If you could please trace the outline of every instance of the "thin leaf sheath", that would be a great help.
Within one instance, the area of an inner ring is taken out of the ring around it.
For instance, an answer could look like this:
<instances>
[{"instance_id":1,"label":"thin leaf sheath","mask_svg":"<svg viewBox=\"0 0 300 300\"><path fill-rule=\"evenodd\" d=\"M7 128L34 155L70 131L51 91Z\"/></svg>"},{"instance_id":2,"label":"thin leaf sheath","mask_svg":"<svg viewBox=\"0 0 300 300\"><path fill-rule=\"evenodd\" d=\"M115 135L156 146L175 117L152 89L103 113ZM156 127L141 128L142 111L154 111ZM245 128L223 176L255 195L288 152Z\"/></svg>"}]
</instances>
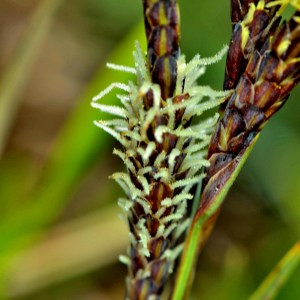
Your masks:
<instances>
[{"instance_id":1,"label":"thin leaf sheath","mask_svg":"<svg viewBox=\"0 0 300 300\"><path fill-rule=\"evenodd\" d=\"M253 52L244 74L241 77L234 92L229 101L222 119L219 119L211 140L208 153L208 158L211 166L207 168L207 177L204 181L204 189L202 195L202 208L199 208L198 213L212 200L221 187L217 183L222 181L227 167L230 163L253 139L264 126L271 116L282 107L288 98L291 91L297 84L300 79L299 75L300 69L300 28L299 19L300 13L296 12L288 23L284 21L281 26L277 29L273 36L268 38L260 51L256 50ZM229 172L226 176L231 176Z\"/></svg>"},{"instance_id":2,"label":"thin leaf sheath","mask_svg":"<svg viewBox=\"0 0 300 300\"><path fill-rule=\"evenodd\" d=\"M231 10L232 32L229 49L227 57L223 89L228 90L236 88L239 79L244 72L251 56L255 49L259 51L269 36L273 35L280 22L281 18L278 12L280 5L274 6L268 8L265 1L241 0L231 0ZM220 105L220 112L224 112L228 102L226 101Z\"/></svg>"}]
</instances>

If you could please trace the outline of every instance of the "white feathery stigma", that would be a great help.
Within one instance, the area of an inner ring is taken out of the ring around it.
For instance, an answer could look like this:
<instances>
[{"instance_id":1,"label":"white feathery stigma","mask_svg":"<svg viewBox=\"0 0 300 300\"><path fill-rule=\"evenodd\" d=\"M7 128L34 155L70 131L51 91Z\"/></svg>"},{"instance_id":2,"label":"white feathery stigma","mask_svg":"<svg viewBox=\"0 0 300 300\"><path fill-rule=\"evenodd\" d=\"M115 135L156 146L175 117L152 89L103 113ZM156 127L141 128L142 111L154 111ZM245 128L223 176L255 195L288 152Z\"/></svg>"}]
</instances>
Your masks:
<instances>
[{"instance_id":1,"label":"white feathery stigma","mask_svg":"<svg viewBox=\"0 0 300 300\"><path fill-rule=\"evenodd\" d=\"M228 50L228 46L224 46L213 58L201 58L198 54L187 64L183 54L177 59L177 79L173 97L163 101L161 97L160 85L151 83L151 78L143 52L137 41L134 56L135 67L120 66L110 63L106 64L108 68L137 75L137 85L130 81L128 85L121 83L113 83L93 98L92 106L99 109L103 112L117 116L118 118L106 121L95 121L96 125L106 131L118 140L123 146L124 150L114 150L114 154L121 158L128 170L128 174L120 172L110 176L118 182L125 192L129 199L119 199L118 203L129 220L134 217L132 211L137 205L143 209L146 214L159 220L159 225L154 235L149 232L145 218L139 220L135 225L135 234L129 233L131 243L146 257L150 256L148 246L152 238L165 238L174 232L175 238L179 237L189 225L189 221L186 217L186 205L193 197L189 192L193 186L204 178L203 169L209 164L201 151L208 145L212 131L218 119L218 114L195 125L186 127L176 124L176 112L183 110L181 119L183 124L189 121L193 116L200 115L206 110L217 106L231 95L232 91L216 91L207 86L199 86L196 81L205 71L206 66L219 61ZM165 184L172 190L174 195L163 198L159 207L153 212L151 208L150 197L158 181ZM126 93L117 95L123 107L102 104L95 102L101 99L115 88L120 89ZM177 136L177 140L172 150L168 153L158 150L157 146L163 143L166 134ZM173 249L169 249L163 254L166 259L172 263L169 271L172 271L173 262L182 250L183 246L179 245ZM160 125L154 128L152 135L152 141L149 137L149 128L155 119L165 117L169 121L164 125ZM153 106L146 108L144 102L144 97L150 91L153 96ZM130 267L131 261L128 256L121 255L119 260ZM173 101L174 96L183 96L188 95L183 101ZM176 175L184 173L184 177L180 178ZM182 160L178 166L178 160L182 156ZM150 175L153 181L148 180Z\"/></svg>"}]
</instances>

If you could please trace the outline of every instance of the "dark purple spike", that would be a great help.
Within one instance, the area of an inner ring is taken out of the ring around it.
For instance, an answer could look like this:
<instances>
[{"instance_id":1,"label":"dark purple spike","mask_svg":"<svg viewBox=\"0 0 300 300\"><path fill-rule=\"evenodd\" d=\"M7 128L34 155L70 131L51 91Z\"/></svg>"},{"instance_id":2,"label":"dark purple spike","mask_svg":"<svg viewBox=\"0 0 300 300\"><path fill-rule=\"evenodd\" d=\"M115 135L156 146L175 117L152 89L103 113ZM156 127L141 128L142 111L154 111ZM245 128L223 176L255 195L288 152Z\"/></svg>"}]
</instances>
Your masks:
<instances>
[{"instance_id":1,"label":"dark purple spike","mask_svg":"<svg viewBox=\"0 0 300 300\"><path fill-rule=\"evenodd\" d=\"M282 74L282 66L283 68L281 61L278 57L276 53L277 52L272 51L270 52L265 53L261 61L257 76L257 80L263 79L268 81L271 82L278 82L281 80Z\"/></svg>"},{"instance_id":2,"label":"dark purple spike","mask_svg":"<svg viewBox=\"0 0 300 300\"><path fill-rule=\"evenodd\" d=\"M155 260L159 259L164 252L169 248L170 244L170 242L162 237L158 237L160 238L152 239L149 245L149 249L150 255L149 260Z\"/></svg>"},{"instance_id":3,"label":"dark purple spike","mask_svg":"<svg viewBox=\"0 0 300 300\"><path fill-rule=\"evenodd\" d=\"M163 100L165 100L173 95L175 89L177 77L177 63L176 59L172 56L168 55L164 55L166 56L159 57L156 61L153 67L152 75L152 79L153 83L156 83L160 85L161 91L161 96Z\"/></svg>"},{"instance_id":4,"label":"dark purple spike","mask_svg":"<svg viewBox=\"0 0 300 300\"><path fill-rule=\"evenodd\" d=\"M216 174L220 170L225 167L233 160L235 156L231 154L215 154L211 156L209 160L210 164L210 168L208 169L207 170L207 178L210 178Z\"/></svg>"},{"instance_id":5,"label":"dark purple spike","mask_svg":"<svg viewBox=\"0 0 300 300\"><path fill-rule=\"evenodd\" d=\"M161 203L166 197L171 198L172 196L173 190L166 184L162 182L158 182L160 183L157 183L153 186L149 195L147 198L151 206L153 212L155 213L161 207Z\"/></svg>"},{"instance_id":6,"label":"dark purple spike","mask_svg":"<svg viewBox=\"0 0 300 300\"><path fill-rule=\"evenodd\" d=\"M227 151L227 142L225 134L225 130L223 125L220 119L219 119L217 123L214 131L212 135L208 151L207 159L209 159L214 153L225 152Z\"/></svg>"},{"instance_id":7,"label":"dark purple spike","mask_svg":"<svg viewBox=\"0 0 300 300\"><path fill-rule=\"evenodd\" d=\"M165 55L165 54L172 55L172 53L176 52L178 48L178 36L177 36L175 31L172 27L168 26L158 26L153 29L151 34L149 38L148 47L153 49L154 52L157 57Z\"/></svg>"},{"instance_id":8,"label":"dark purple spike","mask_svg":"<svg viewBox=\"0 0 300 300\"><path fill-rule=\"evenodd\" d=\"M253 44L257 42L259 39L264 30L268 25L270 21L270 19L269 15L266 11L262 10L256 10L253 15L253 20L248 25L249 33L249 37L253 42Z\"/></svg>"},{"instance_id":9,"label":"dark purple spike","mask_svg":"<svg viewBox=\"0 0 300 300\"><path fill-rule=\"evenodd\" d=\"M155 261L152 263L151 270L151 278L154 282L158 283L163 282L165 283L168 276L168 272L170 267L170 262L169 262L165 259L163 260Z\"/></svg>"},{"instance_id":10,"label":"dark purple spike","mask_svg":"<svg viewBox=\"0 0 300 300\"><path fill-rule=\"evenodd\" d=\"M254 105L265 111L280 99L281 91L280 87L273 83L266 81L262 81L255 84L255 88Z\"/></svg>"},{"instance_id":11,"label":"dark purple spike","mask_svg":"<svg viewBox=\"0 0 300 300\"><path fill-rule=\"evenodd\" d=\"M242 66L246 65L247 61L243 58L242 53L242 27L239 23L234 25L233 31L230 43L230 47L228 51L227 59L226 63L225 76L223 88L224 90L228 90L234 88L239 77L242 71L241 64Z\"/></svg>"},{"instance_id":12,"label":"dark purple spike","mask_svg":"<svg viewBox=\"0 0 300 300\"><path fill-rule=\"evenodd\" d=\"M246 124L244 118L234 109L229 109L231 110L226 110L226 111L222 120L222 124L223 124L225 130L225 134L227 141L236 136L240 133L244 131L246 128Z\"/></svg>"},{"instance_id":13,"label":"dark purple spike","mask_svg":"<svg viewBox=\"0 0 300 300\"><path fill-rule=\"evenodd\" d=\"M241 110L243 116L246 122L247 126L247 130L255 130L264 122L266 118L264 112L259 108L253 105L245 105Z\"/></svg>"},{"instance_id":14,"label":"dark purple spike","mask_svg":"<svg viewBox=\"0 0 300 300\"><path fill-rule=\"evenodd\" d=\"M258 1L247 1L231 0L231 16L233 24L233 29L226 63L225 76L223 86L223 90L234 89L238 83L241 76L245 70L249 60L252 56L253 52L261 49L271 32L275 30L275 25L278 25L280 17L276 15L276 13L280 6L277 6L270 8L265 7L261 8L261 6L257 7ZM220 105L220 113L224 112L228 102L227 100ZM251 5L251 14L250 11L250 3ZM255 68L252 65L252 70ZM250 78L253 79L252 75ZM257 54L255 58L257 59Z\"/></svg>"},{"instance_id":15,"label":"dark purple spike","mask_svg":"<svg viewBox=\"0 0 300 300\"><path fill-rule=\"evenodd\" d=\"M239 109L240 109L245 105L249 104L253 104L254 91L254 87L252 83L246 75L242 75L240 80L236 89L236 93L238 97L230 99L229 107L231 107L235 106ZM232 100L235 99L234 101Z\"/></svg>"},{"instance_id":16,"label":"dark purple spike","mask_svg":"<svg viewBox=\"0 0 300 300\"><path fill-rule=\"evenodd\" d=\"M254 51L245 71L245 74L247 74L247 76L252 82L252 83L256 81L257 76L258 68L260 64L261 56L261 55L257 50L255 51Z\"/></svg>"}]
</instances>

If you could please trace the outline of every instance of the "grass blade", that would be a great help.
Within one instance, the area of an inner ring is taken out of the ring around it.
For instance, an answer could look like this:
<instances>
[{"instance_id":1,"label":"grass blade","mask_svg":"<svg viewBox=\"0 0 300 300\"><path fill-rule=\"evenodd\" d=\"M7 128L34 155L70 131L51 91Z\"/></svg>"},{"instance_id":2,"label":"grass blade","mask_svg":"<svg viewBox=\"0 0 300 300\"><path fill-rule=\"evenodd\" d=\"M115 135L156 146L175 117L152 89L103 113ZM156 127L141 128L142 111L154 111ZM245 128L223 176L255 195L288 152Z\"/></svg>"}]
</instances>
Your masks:
<instances>
[{"instance_id":1,"label":"grass blade","mask_svg":"<svg viewBox=\"0 0 300 300\"><path fill-rule=\"evenodd\" d=\"M274 299L282 287L286 282L291 275L294 270L300 262L300 240L288 252L282 259L275 267L258 288L250 297L248 300L270 300Z\"/></svg>"},{"instance_id":2,"label":"grass blade","mask_svg":"<svg viewBox=\"0 0 300 300\"><path fill-rule=\"evenodd\" d=\"M28 72L41 45L51 24L55 12L63 0L45 0L40 3L35 11L29 24L9 63L7 67L4 71L0 83L0 157L5 147L6 141L20 102L20 96L26 83L28 75Z\"/></svg>"}]
</instances>

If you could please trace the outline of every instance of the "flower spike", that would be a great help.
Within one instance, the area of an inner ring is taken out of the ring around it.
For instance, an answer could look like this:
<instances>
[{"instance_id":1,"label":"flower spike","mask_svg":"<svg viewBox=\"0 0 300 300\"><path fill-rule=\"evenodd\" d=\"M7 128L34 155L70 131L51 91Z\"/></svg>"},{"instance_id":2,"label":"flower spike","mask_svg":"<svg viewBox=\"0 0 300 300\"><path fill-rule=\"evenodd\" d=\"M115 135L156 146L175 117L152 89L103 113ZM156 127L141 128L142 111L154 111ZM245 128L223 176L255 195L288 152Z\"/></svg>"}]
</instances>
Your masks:
<instances>
[{"instance_id":1,"label":"flower spike","mask_svg":"<svg viewBox=\"0 0 300 300\"><path fill-rule=\"evenodd\" d=\"M178 242L188 225L187 207L193 196L189 191L206 176L203 171L210 163L204 159L203 148L209 144L210 136L218 119L218 115L191 126L193 117L201 114L206 110L217 106L231 96L234 91L216 91L206 86L198 86L196 81L205 71L205 66L219 61L227 52L229 46L225 46L212 58L202 58L198 55L188 64L185 60L185 56L180 54L180 33L179 10L177 2L166 0L144 0L145 25L148 44L147 54L145 58L138 41L134 53L135 68L110 64L106 66L118 71L134 73L137 77L137 84L130 82L126 85L122 83L113 83L93 99L92 106L106 112L122 118L109 121L100 121L94 123L115 137L123 146L123 151L114 149L114 154L118 155L124 163L128 173L116 173L111 177L119 183L129 199L119 199L119 205L125 213L130 230L130 248L127 256L120 256L120 260L127 265L129 273L126 282L126 300L159 300L169 275L173 270L175 261L184 247ZM114 88L125 90L126 94L117 96L121 101L123 108L96 103Z\"/></svg>"}]
</instances>

